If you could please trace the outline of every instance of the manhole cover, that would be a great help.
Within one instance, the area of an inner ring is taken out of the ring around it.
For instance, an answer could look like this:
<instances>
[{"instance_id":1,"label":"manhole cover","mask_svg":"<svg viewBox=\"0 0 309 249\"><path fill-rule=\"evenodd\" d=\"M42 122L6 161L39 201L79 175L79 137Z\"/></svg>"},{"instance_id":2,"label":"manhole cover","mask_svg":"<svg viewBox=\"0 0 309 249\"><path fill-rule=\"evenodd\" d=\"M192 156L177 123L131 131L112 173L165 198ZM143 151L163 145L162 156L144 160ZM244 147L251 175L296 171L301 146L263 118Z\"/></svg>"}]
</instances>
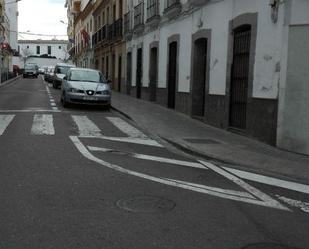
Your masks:
<instances>
[{"instance_id":1,"label":"manhole cover","mask_svg":"<svg viewBox=\"0 0 309 249\"><path fill-rule=\"evenodd\" d=\"M159 197L151 196L137 196L130 198L126 199L122 199L118 201L117 202L118 207L119 207L128 211L134 212L149 213L164 213L169 211L173 209L176 205L173 201Z\"/></svg>"},{"instance_id":2,"label":"manhole cover","mask_svg":"<svg viewBox=\"0 0 309 249\"><path fill-rule=\"evenodd\" d=\"M183 139L186 141L191 143L202 144L220 144L220 142L212 139L201 139L193 138L189 138L187 139Z\"/></svg>"},{"instance_id":3,"label":"manhole cover","mask_svg":"<svg viewBox=\"0 0 309 249\"><path fill-rule=\"evenodd\" d=\"M241 249L301 249L299 248L291 247L283 245L272 243L258 243L256 244L252 244L244 247Z\"/></svg>"}]
</instances>

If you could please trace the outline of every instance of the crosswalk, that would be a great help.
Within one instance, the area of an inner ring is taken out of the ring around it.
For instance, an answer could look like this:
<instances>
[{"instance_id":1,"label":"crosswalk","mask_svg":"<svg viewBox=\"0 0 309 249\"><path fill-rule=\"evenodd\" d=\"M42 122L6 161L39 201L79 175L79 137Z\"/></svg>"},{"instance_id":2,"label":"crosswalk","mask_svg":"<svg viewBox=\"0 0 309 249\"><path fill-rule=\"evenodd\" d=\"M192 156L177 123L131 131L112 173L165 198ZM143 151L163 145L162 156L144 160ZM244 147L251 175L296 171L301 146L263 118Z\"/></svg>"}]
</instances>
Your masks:
<instances>
[{"instance_id":1,"label":"crosswalk","mask_svg":"<svg viewBox=\"0 0 309 249\"><path fill-rule=\"evenodd\" d=\"M103 122L97 121L97 125L90 117L83 115L69 115L70 120L72 121L72 125L70 126L70 130L74 129L74 134L77 134L82 137L97 137L108 136L107 132L101 127ZM54 114L45 114L37 113L33 114L31 127L29 130L31 135L39 136L41 135L48 136L52 136L57 134L55 127L55 123ZM147 139L146 135L123 119L119 117L102 117L102 121L105 119L104 122L109 122L115 130L113 131L118 131L120 137L128 137L131 139L136 139L140 140ZM18 114L0 114L0 137L4 135L11 128L9 127L14 125L14 121ZM61 128L58 124L58 129L62 129Z\"/></svg>"}]
</instances>

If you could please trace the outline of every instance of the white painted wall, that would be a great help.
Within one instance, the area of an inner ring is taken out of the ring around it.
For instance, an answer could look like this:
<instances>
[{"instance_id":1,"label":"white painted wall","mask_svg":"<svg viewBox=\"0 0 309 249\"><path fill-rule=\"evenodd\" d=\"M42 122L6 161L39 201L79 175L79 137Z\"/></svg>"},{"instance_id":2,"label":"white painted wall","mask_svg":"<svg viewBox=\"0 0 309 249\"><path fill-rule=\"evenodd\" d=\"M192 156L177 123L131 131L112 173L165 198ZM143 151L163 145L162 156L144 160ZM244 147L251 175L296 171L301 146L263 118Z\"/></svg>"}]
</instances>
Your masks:
<instances>
[{"instance_id":1,"label":"white painted wall","mask_svg":"<svg viewBox=\"0 0 309 249\"><path fill-rule=\"evenodd\" d=\"M51 53L50 55L62 60L66 58L68 58L67 49L67 42L60 42L54 43L54 40L51 44L47 41L42 42L38 42L35 40L31 41L23 42L19 42L20 53L23 54L23 51L28 49L32 55L37 55L48 54L48 46L51 46ZM37 46L40 46L40 54L36 54L37 50L36 51Z\"/></svg>"},{"instance_id":2,"label":"white painted wall","mask_svg":"<svg viewBox=\"0 0 309 249\"><path fill-rule=\"evenodd\" d=\"M5 5L5 12L9 20L10 25L9 42L10 45L13 50L14 48L17 52L18 47L17 40L18 40L17 36L18 26L18 4L13 2L14 3L12 3Z\"/></svg>"},{"instance_id":3,"label":"white painted wall","mask_svg":"<svg viewBox=\"0 0 309 249\"><path fill-rule=\"evenodd\" d=\"M202 23L202 28L212 30L212 34L210 64L210 75L209 90L210 94L224 95L226 90L227 53L228 43L228 31L229 21L241 14L258 12L258 23L256 51L254 70L254 78L253 97L276 99L278 95L278 88L280 76L280 61L282 42L283 10L283 6L280 7L278 23L274 24L270 17L271 13L268 0L235 0L231 1L211 1L203 7L198 8L196 11L186 17L162 25L158 31L156 37L151 33L146 35L141 39L144 43L144 51L143 86L148 86L149 80L148 73L149 65L149 45L152 41L159 40L159 68L158 87L166 87L167 53L167 38L174 34L180 34L179 72L178 89L179 92L190 92L190 74L192 34L199 30L198 24ZM132 83L135 84L136 58L136 54L133 54L133 73ZM134 40L126 46L132 48L138 43ZM160 9L161 15L164 10L164 5L160 4ZM145 5L145 21L146 19L146 3ZM134 0L135 6L138 1Z\"/></svg>"}]
</instances>

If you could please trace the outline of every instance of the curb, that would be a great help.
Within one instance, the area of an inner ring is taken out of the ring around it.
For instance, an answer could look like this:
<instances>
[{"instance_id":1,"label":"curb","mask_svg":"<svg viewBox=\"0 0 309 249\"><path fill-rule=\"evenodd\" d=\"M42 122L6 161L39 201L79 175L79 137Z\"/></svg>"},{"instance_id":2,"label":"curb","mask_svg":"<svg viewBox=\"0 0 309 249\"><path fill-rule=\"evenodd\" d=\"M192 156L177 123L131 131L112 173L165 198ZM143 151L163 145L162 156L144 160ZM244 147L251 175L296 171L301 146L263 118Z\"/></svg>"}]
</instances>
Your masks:
<instances>
[{"instance_id":1,"label":"curb","mask_svg":"<svg viewBox=\"0 0 309 249\"><path fill-rule=\"evenodd\" d=\"M16 77L6 81L5 82L0 84L0 88L5 86L17 80L23 76L21 75L17 76Z\"/></svg>"}]
</instances>

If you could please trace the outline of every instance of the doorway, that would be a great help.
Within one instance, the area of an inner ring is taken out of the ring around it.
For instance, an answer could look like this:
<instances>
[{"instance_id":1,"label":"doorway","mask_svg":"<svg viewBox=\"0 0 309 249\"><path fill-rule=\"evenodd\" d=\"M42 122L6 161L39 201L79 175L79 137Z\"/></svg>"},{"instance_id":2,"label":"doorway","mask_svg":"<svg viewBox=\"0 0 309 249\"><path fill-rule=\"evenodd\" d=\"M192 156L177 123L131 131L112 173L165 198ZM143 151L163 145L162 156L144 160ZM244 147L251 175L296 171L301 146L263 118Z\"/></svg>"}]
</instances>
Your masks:
<instances>
[{"instance_id":1,"label":"doorway","mask_svg":"<svg viewBox=\"0 0 309 249\"><path fill-rule=\"evenodd\" d=\"M177 42L171 42L169 45L169 51L168 70L168 108L175 109L176 88L177 72Z\"/></svg>"},{"instance_id":2,"label":"doorway","mask_svg":"<svg viewBox=\"0 0 309 249\"><path fill-rule=\"evenodd\" d=\"M142 80L142 48L139 48L137 51L137 57L136 74L136 96L137 98L141 98L141 94Z\"/></svg>"},{"instance_id":3,"label":"doorway","mask_svg":"<svg viewBox=\"0 0 309 249\"><path fill-rule=\"evenodd\" d=\"M126 73L126 92L129 96L130 95L131 89L132 72L132 54L133 53L129 52L127 54L127 63L126 70L127 68Z\"/></svg>"},{"instance_id":4,"label":"doorway","mask_svg":"<svg viewBox=\"0 0 309 249\"><path fill-rule=\"evenodd\" d=\"M231 74L230 101L229 126L233 128L244 130L246 129L246 116L248 96L249 67L250 50L251 34L251 25L244 25L234 30L233 37L234 35L233 52L233 60Z\"/></svg>"},{"instance_id":5,"label":"doorway","mask_svg":"<svg viewBox=\"0 0 309 249\"><path fill-rule=\"evenodd\" d=\"M153 47L150 51L150 61L149 78L150 80L149 85L150 97L150 101L156 101L156 91L157 87L158 71L158 49L157 47Z\"/></svg>"},{"instance_id":6,"label":"doorway","mask_svg":"<svg viewBox=\"0 0 309 249\"><path fill-rule=\"evenodd\" d=\"M123 57L119 56L118 63L118 91L121 92L121 83L122 79L121 81L122 77L122 58Z\"/></svg>"},{"instance_id":7,"label":"doorway","mask_svg":"<svg viewBox=\"0 0 309 249\"><path fill-rule=\"evenodd\" d=\"M204 116L205 110L205 100L206 82L206 78L207 56L207 38L199 38L194 42L193 55L193 73L192 96L192 116L200 117Z\"/></svg>"}]
</instances>

